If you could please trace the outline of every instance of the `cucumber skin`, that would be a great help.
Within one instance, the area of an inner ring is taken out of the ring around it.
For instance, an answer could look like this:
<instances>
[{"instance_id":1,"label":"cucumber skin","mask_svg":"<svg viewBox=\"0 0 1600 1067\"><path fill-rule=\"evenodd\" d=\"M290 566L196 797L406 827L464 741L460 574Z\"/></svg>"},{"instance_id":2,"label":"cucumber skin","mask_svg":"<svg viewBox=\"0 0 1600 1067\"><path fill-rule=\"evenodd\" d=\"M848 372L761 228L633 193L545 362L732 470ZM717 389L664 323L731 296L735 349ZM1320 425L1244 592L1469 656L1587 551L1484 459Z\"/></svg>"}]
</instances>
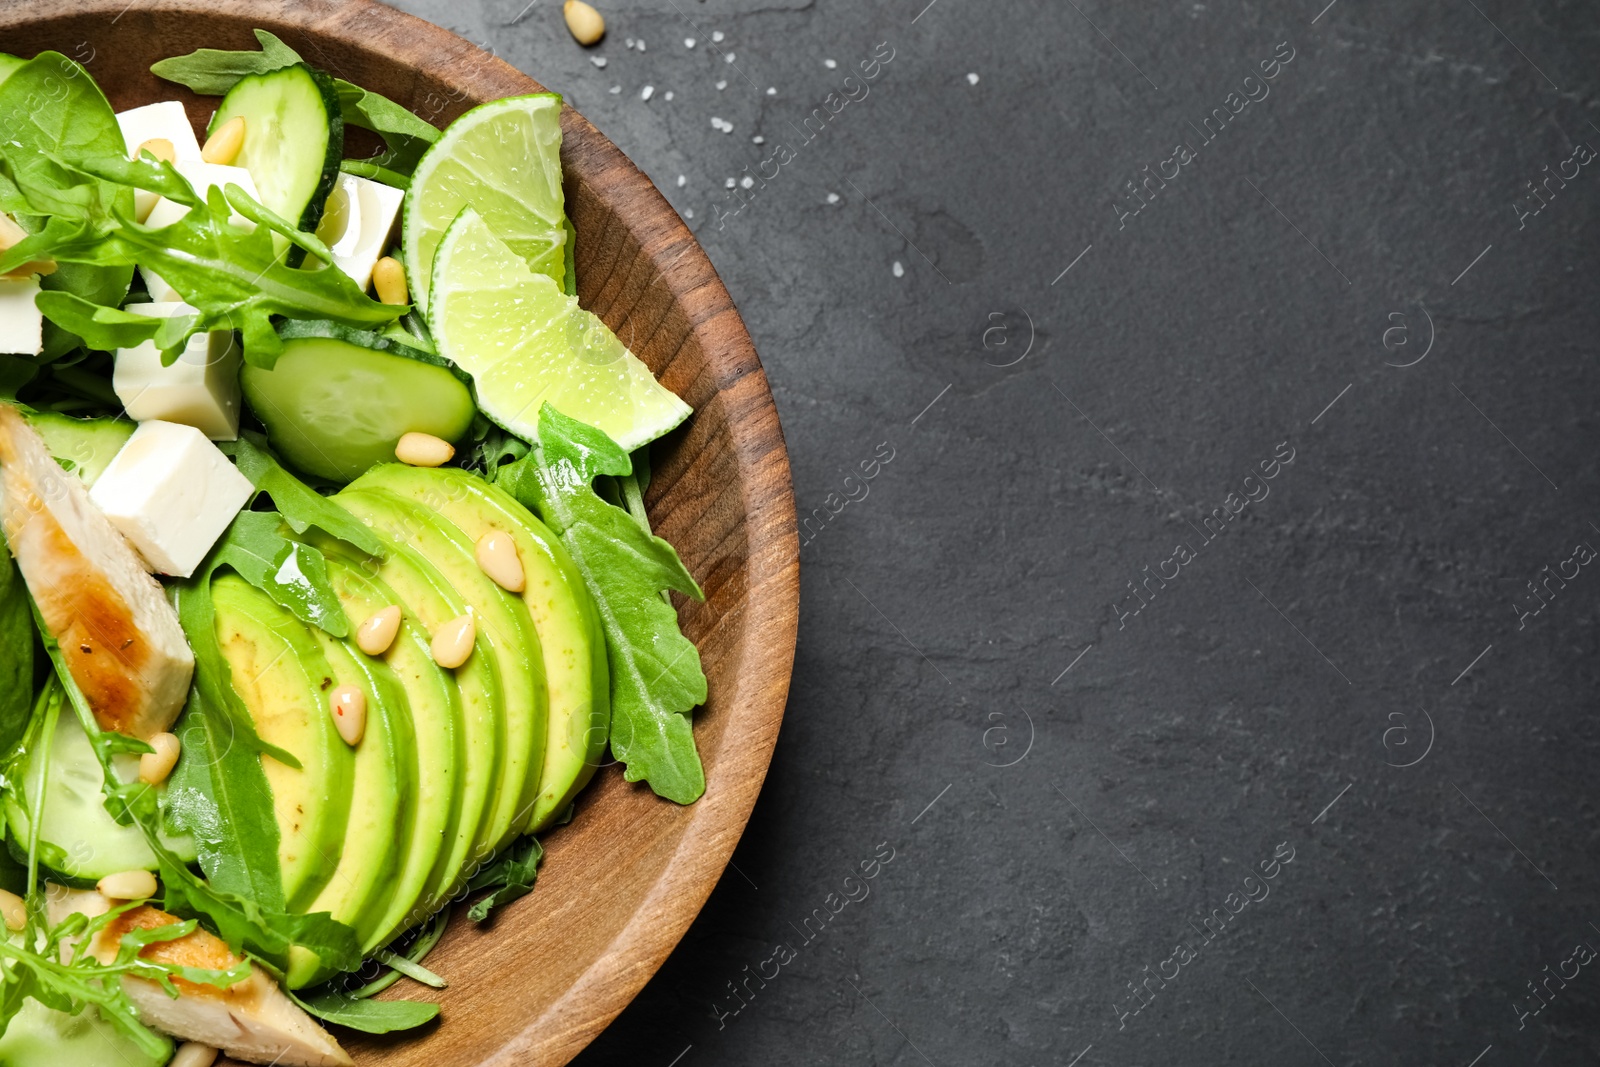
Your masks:
<instances>
[{"instance_id":1,"label":"cucumber skin","mask_svg":"<svg viewBox=\"0 0 1600 1067\"><path fill-rule=\"evenodd\" d=\"M343 116L333 78L303 62L242 78L224 96L208 127L208 138L219 125L235 116L229 110L229 99L242 87L252 87L262 81L296 71L305 71L319 90L328 123L328 142L319 182L297 224L301 231L314 232L321 219L328 198L337 180L343 156ZM296 265L304 256L302 249L290 248L290 266ZM246 115L247 137L249 120Z\"/></svg>"}]
</instances>

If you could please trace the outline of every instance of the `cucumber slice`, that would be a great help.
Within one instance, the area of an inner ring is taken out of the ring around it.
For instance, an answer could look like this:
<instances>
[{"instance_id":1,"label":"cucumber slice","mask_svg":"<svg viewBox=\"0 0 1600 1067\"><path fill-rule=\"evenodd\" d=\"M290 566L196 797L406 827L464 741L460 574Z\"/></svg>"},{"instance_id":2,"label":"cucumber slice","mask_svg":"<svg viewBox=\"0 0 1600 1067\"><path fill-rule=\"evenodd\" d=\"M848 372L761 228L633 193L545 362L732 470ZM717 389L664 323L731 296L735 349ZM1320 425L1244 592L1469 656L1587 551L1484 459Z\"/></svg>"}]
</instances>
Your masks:
<instances>
[{"instance_id":1,"label":"cucumber slice","mask_svg":"<svg viewBox=\"0 0 1600 1067\"><path fill-rule=\"evenodd\" d=\"M48 777L44 784L39 856L41 864L72 879L93 881L119 871L157 868L156 860L138 827L118 825L104 805L102 769L80 721L69 711L60 715L50 749ZM42 761L37 759L44 717L38 716L28 732L5 793L4 806L11 839L26 849L30 831L29 808L39 793ZM186 835L163 835L163 841L187 863L197 857L193 839ZM137 756L120 756L117 767L119 775L130 782L138 776ZM162 809L166 806L166 787L157 786Z\"/></svg>"},{"instance_id":2,"label":"cucumber slice","mask_svg":"<svg viewBox=\"0 0 1600 1067\"><path fill-rule=\"evenodd\" d=\"M154 1058L146 1054L129 1038L103 1019L97 1007L89 1007L75 1015L53 1009L30 997L24 1001L0 1038L0 1065L7 1067L61 1067L64 1063L77 1067L157 1067L168 1062L172 1053L170 1040L163 1035L155 1035L167 1047ZM13 943L21 939L13 936Z\"/></svg>"},{"instance_id":3,"label":"cucumber slice","mask_svg":"<svg viewBox=\"0 0 1600 1067\"><path fill-rule=\"evenodd\" d=\"M208 134L238 116L245 122L244 142L234 164L249 171L264 206L306 231L314 231L338 175L343 149L343 122L334 83L327 75L301 63L241 78L224 97L210 125Z\"/></svg>"},{"instance_id":4,"label":"cucumber slice","mask_svg":"<svg viewBox=\"0 0 1600 1067\"><path fill-rule=\"evenodd\" d=\"M308 474L344 484L355 479L375 464L394 461L396 444L406 432L428 433L454 443L470 429L476 411L469 391L453 372L430 361L394 354L402 346L376 335L345 331L345 337L360 337L362 341L311 336L286 339L276 364L270 370L246 364L240 376L245 400L267 428L270 443L291 465Z\"/></svg>"}]
</instances>

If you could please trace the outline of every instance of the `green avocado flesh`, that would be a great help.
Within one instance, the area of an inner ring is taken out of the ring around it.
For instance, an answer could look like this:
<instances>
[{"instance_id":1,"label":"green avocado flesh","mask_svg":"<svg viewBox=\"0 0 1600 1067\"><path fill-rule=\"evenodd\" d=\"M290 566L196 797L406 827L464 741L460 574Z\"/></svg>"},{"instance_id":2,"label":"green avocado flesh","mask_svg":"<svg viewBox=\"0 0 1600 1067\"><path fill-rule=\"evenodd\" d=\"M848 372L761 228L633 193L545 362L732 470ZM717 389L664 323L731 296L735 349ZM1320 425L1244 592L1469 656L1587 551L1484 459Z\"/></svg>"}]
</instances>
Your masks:
<instances>
[{"instance_id":1,"label":"green avocado flesh","mask_svg":"<svg viewBox=\"0 0 1600 1067\"><path fill-rule=\"evenodd\" d=\"M354 685L366 695L366 721L363 735L355 748L355 763L349 821L337 869L307 911L324 912L352 927L366 950L378 946L370 943L396 887L395 874L402 866L409 827L415 808L416 747L405 690L389 666L365 656L357 647L313 627L310 632L327 657L337 685ZM309 952L294 952L286 980L291 988L299 988L328 976Z\"/></svg>"},{"instance_id":2,"label":"green avocado flesh","mask_svg":"<svg viewBox=\"0 0 1600 1067\"><path fill-rule=\"evenodd\" d=\"M241 369L241 386L247 402L266 427L272 447L300 471L339 483L348 482L375 464L394 460L396 443L407 432L423 432L454 442L472 426L475 408L468 388L446 368L332 337L300 337L285 340L282 352L271 370L247 364Z\"/></svg>"},{"instance_id":3,"label":"green avocado flesh","mask_svg":"<svg viewBox=\"0 0 1600 1067\"><path fill-rule=\"evenodd\" d=\"M543 763L547 701L543 659L537 632L522 599L501 589L482 570L475 559L475 545L450 523L442 522L414 502L378 488L351 488L337 495L338 502L386 536L400 538L438 570L466 602L475 619L479 637L492 653L500 681L503 743L499 782L478 835L475 850L482 856L499 849L527 825L532 781L536 783Z\"/></svg>"},{"instance_id":4,"label":"green avocado flesh","mask_svg":"<svg viewBox=\"0 0 1600 1067\"><path fill-rule=\"evenodd\" d=\"M233 685L252 718L261 739L294 755L303 766L296 770L264 754L260 759L271 791L280 832L279 856L285 899L291 910L303 911L332 879L345 843L356 757L338 734L327 706L328 692L335 684L332 666L303 623L239 576L228 573L216 576L211 585L218 641L230 667Z\"/></svg>"},{"instance_id":5,"label":"green avocado flesh","mask_svg":"<svg viewBox=\"0 0 1600 1067\"><path fill-rule=\"evenodd\" d=\"M497 799L504 742L502 692L496 659L485 634L479 633L467 662L447 674L452 676L460 698L463 747L459 782L460 806L449 829L449 836L421 897L425 901L438 901L452 893L470 865L483 857L483 829ZM374 561L376 577L393 590L406 618L415 621L429 638L446 624L467 613L468 603L441 573L408 543L408 539L378 524L373 528L385 542L387 554L382 561ZM341 495L332 500L346 504Z\"/></svg>"},{"instance_id":6,"label":"green avocado flesh","mask_svg":"<svg viewBox=\"0 0 1600 1067\"><path fill-rule=\"evenodd\" d=\"M430 469L388 464L374 468L350 486L351 490L379 488L408 499L460 530L471 543L497 529L513 536L527 581L522 596L539 636L548 691L548 726L543 767L525 832L538 832L562 813L594 773L607 742L610 718L608 662L597 610L580 574L556 536L508 493L467 472L448 468Z\"/></svg>"},{"instance_id":7,"label":"green avocado flesh","mask_svg":"<svg viewBox=\"0 0 1600 1067\"><path fill-rule=\"evenodd\" d=\"M437 904L426 892L461 811L462 768L465 761L465 726L462 702L453 677L432 660L428 635L406 610L394 643L375 661L367 660L375 668L386 668L399 690L409 722L413 779L409 813L402 810L400 822L382 831L396 838L398 853L386 896L372 902L371 929L361 938L365 950L380 947L433 912ZM328 556L329 580L344 609L353 634L362 622L390 605L404 605L396 591L375 576L372 561L325 538L318 544Z\"/></svg>"}]
</instances>

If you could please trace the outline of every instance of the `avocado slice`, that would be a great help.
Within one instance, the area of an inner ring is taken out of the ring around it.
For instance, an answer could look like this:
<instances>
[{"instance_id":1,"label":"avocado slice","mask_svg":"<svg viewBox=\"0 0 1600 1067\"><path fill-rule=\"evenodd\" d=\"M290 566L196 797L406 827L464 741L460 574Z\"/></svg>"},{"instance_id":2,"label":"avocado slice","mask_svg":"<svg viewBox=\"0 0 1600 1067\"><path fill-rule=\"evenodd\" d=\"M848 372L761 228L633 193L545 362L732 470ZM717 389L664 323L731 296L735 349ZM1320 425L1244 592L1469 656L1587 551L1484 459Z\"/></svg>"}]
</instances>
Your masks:
<instances>
[{"instance_id":1,"label":"avocado slice","mask_svg":"<svg viewBox=\"0 0 1600 1067\"><path fill-rule=\"evenodd\" d=\"M366 950L377 946L369 943L396 889L395 875L405 861L404 853L416 807L417 750L406 693L390 667L367 656L352 644L314 628L310 631L331 665L336 685L355 685L366 695L366 727L355 749L355 767L350 816L337 869L307 911L324 912L352 927ZM292 948L286 982L290 989L301 988L331 975L308 950ZM363 620L352 619L351 632Z\"/></svg>"},{"instance_id":2,"label":"avocado slice","mask_svg":"<svg viewBox=\"0 0 1600 1067\"><path fill-rule=\"evenodd\" d=\"M527 580L523 597L541 641L548 692L548 733L544 763L533 808L524 832L539 832L561 815L592 776L607 745L610 720L609 669L598 612L582 578L560 541L543 523L507 493L469 472L451 468L432 469L389 464L374 467L350 489L381 488L408 498L458 527L471 542L496 529L508 533L514 538Z\"/></svg>"},{"instance_id":3,"label":"avocado slice","mask_svg":"<svg viewBox=\"0 0 1600 1067\"><path fill-rule=\"evenodd\" d=\"M451 828L453 836L446 844L420 899L429 906L412 920L419 920L455 891L468 868L489 853L483 847L482 828L496 804L504 743L504 715L498 665L486 633L480 626L472 654L452 675L461 700L463 748L459 792L462 800ZM384 542L388 553L383 560L364 564L397 594L408 618L415 620L430 638L445 624L467 613L469 605L444 575L413 548L404 529L381 521L372 523L374 530ZM355 503L341 494L329 498L355 512Z\"/></svg>"},{"instance_id":4,"label":"avocado slice","mask_svg":"<svg viewBox=\"0 0 1600 1067\"><path fill-rule=\"evenodd\" d=\"M368 573L372 561L330 538L319 544L327 556L329 580L349 619L352 633L370 616L391 605L401 605L405 613L396 639L377 662L353 651L360 662L386 668L403 691L404 707L410 718L413 788L398 861L387 896L371 904L374 915L370 932L363 935L362 947L370 952L429 915L433 902L423 897L461 807L461 784L465 753L463 710L455 680L432 660L429 637L392 588Z\"/></svg>"},{"instance_id":5,"label":"avocado slice","mask_svg":"<svg viewBox=\"0 0 1600 1067\"><path fill-rule=\"evenodd\" d=\"M211 585L219 645L231 668L232 682L263 740L294 755L303 765L297 770L263 754L260 759L272 794L280 832L279 855L285 900L291 911L304 911L330 880L343 850L351 803L355 755L339 736L326 706L327 691L335 686L333 671L303 622L238 576L229 572L215 577Z\"/></svg>"},{"instance_id":6,"label":"avocado slice","mask_svg":"<svg viewBox=\"0 0 1600 1067\"><path fill-rule=\"evenodd\" d=\"M338 501L378 530L407 538L409 544L442 574L467 603L497 663L503 699L505 741L498 790L478 835L477 851L484 855L499 850L526 826L543 762L547 727L547 692L542 651L535 626L520 596L506 592L485 574L475 559L475 546L458 528L410 500L376 487L351 488L339 494Z\"/></svg>"}]
</instances>

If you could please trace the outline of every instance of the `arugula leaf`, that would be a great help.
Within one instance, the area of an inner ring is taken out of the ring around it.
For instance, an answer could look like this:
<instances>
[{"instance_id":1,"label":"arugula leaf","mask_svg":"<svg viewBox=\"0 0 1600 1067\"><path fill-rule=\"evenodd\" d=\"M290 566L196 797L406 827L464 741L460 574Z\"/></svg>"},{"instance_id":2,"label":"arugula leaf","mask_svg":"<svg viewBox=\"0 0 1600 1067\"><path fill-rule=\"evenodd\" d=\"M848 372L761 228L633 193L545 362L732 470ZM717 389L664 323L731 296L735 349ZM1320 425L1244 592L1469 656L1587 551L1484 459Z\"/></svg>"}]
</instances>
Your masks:
<instances>
[{"instance_id":1,"label":"arugula leaf","mask_svg":"<svg viewBox=\"0 0 1600 1067\"><path fill-rule=\"evenodd\" d=\"M131 210L132 194L101 182L88 182L67 172L52 158L64 154L124 155L126 145L110 105L85 69L57 52L46 52L20 65L0 83L0 126L11 149L0 162L0 208L14 214L33 212L32 200L50 203L60 196L70 206L94 203L106 209L119 202ZM132 276L131 264L63 264L40 281L43 290L67 293L98 304L117 305L126 296ZM80 339L54 322L46 325L42 356L45 361L56 359L78 345ZM24 228L35 229L39 224L29 219Z\"/></svg>"},{"instance_id":2,"label":"arugula leaf","mask_svg":"<svg viewBox=\"0 0 1600 1067\"><path fill-rule=\"evenodd\" d=\"M207 580L217 567L230 566L249 582L304 621L340 638L349 634L348 621L327 576L325 557L313 547L286 537L283 532L284 517L275 512L243 511L237 516L222 539L208 569Z\"/></svg>"},{"instance_id":3,"label":"arugula leaf","mask_svg":"<svg viewBox=\"0 0 1600 1067\"><path fill-rule=\"evenodd\" d=\"M469 908L468 915L475 922L483 922L493 910L531 892L537 877L537 869L543 854L542 846L532 835L515 842L491 863L469 881L468 890L473 891L492 887L493 891L477 901Z\"/></svg>"},{"instance_id":4,"label":"arugula leaf","mask_svg":"<svg viewBox=\"0 0 1600 1067\"><path fill-rule=\"evenodd\" d=\"M0 616L0 752L9 752L25 732L33 700L34 648L30 602L27 589L9 552L0 548Z\"/></svg>"},{"instance_id":5,"label":"arugula leaf","mask_svg":"<svg viewBox=\"0 0 1600 1067\"><path fill-rule=\"evenodd\" d=\"M92 1006L136 1048L158 1061L172 1051L167 1039L139 1023L138 1012L119 981L123 975L155 981L174 996L178 992L174 979L225 989L250 977L249 965L245 960L224 971L164 964L141 958L140 953L146 946L187 936L197 926L192 920L150 929L135 929L122 934L114 960L105 964L87 953L89 945L116 919L139 904L129 902L94 918L74 913L49 930L40 929L19 942L0 938L0 1022L2 1031L29 998L48 1008L75 1015Z\"/></svg>"},{"instance_id":6,"label":"arugula leaf","mask_svg":"<svg viewBox=\"0 0 1600 1067\"><path fill-rule=\"evenodd\" d=\"M290 992L291 998L310 1014L327 1021L368 1034L381 1034L410 1029L426 1024L439 1015L439 1004L401 1000L385 1001L357 999L338 993L328 993L305 1000Z\"/></svg>"},{"instance_id":7,"label":"arugula leaf","mask_svg":"<svg viewBox=\"0 0 1600 1067\"><path fill-rule=\"evenodd\" d=\"M200 864L213 888L243 897L270 911L285 909L277 851L280 838L272 804L272 795L256 752L250 745L237 743L232 717L213 710L197 689L176 728L182 741L182 755L169 780L167 794L169 817L175 828L193 835Z\"/></svg>"},{"instance_id":8,"label":"arugula leaf","mask_svg":"<svg viewBox=\"0 0 1600 1067\"><path fill-rule=\"evenodd\" d=\"M605 503L591 488L598 475L630 475L631 459L606 433L567 417L546 402L541 411L538 439L527 457L500 469L496 482L539 515L561 539L594 597L604 627L612 675L611 752L626 765L626 781L646 781L658 795L682 804L691 803L705 791L704 773L695 747L689 713L706 698L706 683L696 647L679 632L675 611L656 594L670 588L702 600L703 595L671 546L642 528L628 512Z\"/></svg>"},{"instance_id":9,"label":"arugula leaf","mask_svg":"<svg viewBox=\"0 0 1600 1067\"><path fill-rule=\"evenodd\" d=\"M156 272L199 312L189 323L189 333L215 329L242 329L247 361L267 368L273 364L282 346L270 320L272 315L300 318L332 318L351 325L376 326L391 322L407 309L402 305L386 305L369 298L343 271L293 269L279 259L271 225L258 225L246 232L231 224L232 209L223 190L213 187L207 198L167 227L150 229L137 223L119 205L107 217L96 202L75 207L76 214L53 214L45 228L0 254L0 273L36 257L91 264L138 265ZM156 184L157 175L170 164L98 160L74 161L74 167L104 174L123 172L141 185ZM0 141L0 156L9 163L17 150ZM236 189L236 199L246 194Z\"/></svg>"},{"instance_id":10,"label":"arugula leaf","mask_svg":"<svg viewBox=\"0 0 1600 1067\"><path fill-rule=\"evenodd\" d=\"M346 123L378 133L384 141L387 150L367 161L380 168L409 177L423 154L440 136L439 130L392 100L341 79L334 79L343 119Z\"/></svg>"},{"instance_id":11,"label":"arugula leaf","mask_svg":"<svg viewBox=\"0 0 1600 1067\"><path fill-rule=\"evenodd\" d=\"M334 82L343 122L380 134L388 150L369 161L371 165L401 176L409 176L423 153L440 135L439 130L390 99L337 77ZM163 60L151 66L152 73L206 95L223 95L241 78L304 62L301 56L275 35L257 28L254 33L261 46L261 51L201 49L187 55Z\"/></svg>"},{"instance_id":12,"label":"arugula leaf","mask_svg":"<svg viewBox=\"0 0 1600 1067\"><path fill-rule=\"evenodd\" d=\"M261 46L261 51L201 49L187 55L167 58L152 65L150 71L159 77L183 85L201 95L223 95L239 80L245 76L262 73L301 62L301 57L278 37L263 29L254 29L254 33Z\"/></svg>"},{"instance_id":13,"label":"arugula leaf","mask_svg":"<svg viewBox=\"0 0 1600 1067\"><path fill-rule=\"evenodd\" d=\"M384 544L372 530L344 508L317 493L283 468L265 445L265 438L246 430L237 441L217 443L219 448L234 459L239 470L258 490L267 494L292 529L299 534L314 526L372 556L382 558L387 554Z\"/></svg>"},{"instance_id":14,"label":"arugula leaf","mask_svg":"<svg viewBox=\"0 0 1600 1067\"><path fill-rule=\"evenodd\" d=\"M132 347L155 337L162 324L168 320L121 310L115 307L101 305L66 292L41 292L35 299L36 306L47 318L80 337L89 347L108 351L119 348Z\"/></svg>"}]
</instances>

